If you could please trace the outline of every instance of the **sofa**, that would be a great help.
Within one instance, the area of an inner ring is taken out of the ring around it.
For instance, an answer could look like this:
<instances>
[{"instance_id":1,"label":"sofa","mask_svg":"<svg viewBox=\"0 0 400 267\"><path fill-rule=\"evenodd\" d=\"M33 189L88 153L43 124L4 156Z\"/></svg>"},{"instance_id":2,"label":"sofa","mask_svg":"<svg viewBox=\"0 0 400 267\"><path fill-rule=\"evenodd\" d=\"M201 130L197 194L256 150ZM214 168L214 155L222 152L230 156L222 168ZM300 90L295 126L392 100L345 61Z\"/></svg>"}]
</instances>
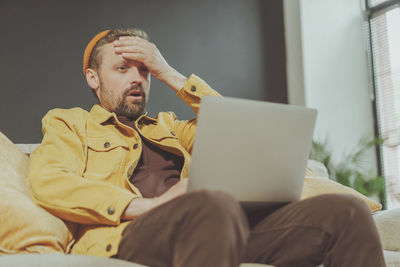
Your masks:
<instances>
[{"instance_id":1,"label":"sofa","mask_svg":"<svg viewBox=\"0 0 400 267\"><path fill-rule=\"evenodd\" d=\"M11 267L15 266L40 267L44 266L99 267L105 266L124 267L138 267L144 265L113 259L67 254L74 240L72 233L67 224L33 203L30 195L29 182L27 178L29 167L29 155L38 145L26 144L15 145L5 136L0 131L0 195L2 199L0 203L0 225L0 267ZM377 202L364 196L353 190L328 179L327 171L321 163L309 160L302 195L302 199L325 193L343 193L352 194L361 198L367 203L373 215L383 244L385 259L387 266L400 266L400 209L388 210L380 210L382 206ZM243 263L241 267L258 267L270 265Z\"/></svg>"}]
</instances>

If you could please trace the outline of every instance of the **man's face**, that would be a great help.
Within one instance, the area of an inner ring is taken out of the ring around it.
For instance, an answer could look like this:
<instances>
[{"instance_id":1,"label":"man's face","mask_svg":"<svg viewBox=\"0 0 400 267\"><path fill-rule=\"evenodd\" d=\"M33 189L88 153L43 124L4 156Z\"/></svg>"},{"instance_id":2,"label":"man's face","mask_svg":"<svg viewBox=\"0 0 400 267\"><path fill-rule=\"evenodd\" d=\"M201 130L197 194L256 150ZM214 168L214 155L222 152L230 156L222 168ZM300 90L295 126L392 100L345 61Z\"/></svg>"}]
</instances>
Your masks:
<instances>
[{"instance_id":1,"label":"man's face","mask_svg":"<svg viewBox=\"0 0 400 267\"><path fill-rule=\"evenodd\" d=\"M150 87L150 74L147 68L142 63L135 61L126 61L122 56L115 53L114 50L114 46L111 42L110 44L106 44L101 47L99 55L101 57L100 64L97 72L100 80L99 87L97 93L101 105L118 115L122 115L135 120L145 112L145 109L148 99Z\"/></svg>"}]
</instances>

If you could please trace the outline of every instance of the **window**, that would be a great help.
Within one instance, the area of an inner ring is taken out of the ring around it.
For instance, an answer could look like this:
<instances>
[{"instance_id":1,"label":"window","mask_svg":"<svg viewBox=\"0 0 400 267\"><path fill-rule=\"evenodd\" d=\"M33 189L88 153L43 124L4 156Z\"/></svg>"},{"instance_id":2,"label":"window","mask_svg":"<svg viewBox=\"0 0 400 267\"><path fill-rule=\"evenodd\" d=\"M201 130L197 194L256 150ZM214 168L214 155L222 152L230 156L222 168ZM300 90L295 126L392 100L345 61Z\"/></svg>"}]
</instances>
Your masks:
<instances>
[{"instance_id":1,"label":"window","mask_svg":"<svg viewBox=\"0 0 400 267\"><path fill-rule=\"evenodd\" d=\"M365 0L367 9L370 46L370 52L375 98L376 133L385 141L380 147L379 152L380 163L379 161L380 170L386 181L386 185L387 207L390 209L400 207L400 0Z\"/></svg>"}]
</instances>

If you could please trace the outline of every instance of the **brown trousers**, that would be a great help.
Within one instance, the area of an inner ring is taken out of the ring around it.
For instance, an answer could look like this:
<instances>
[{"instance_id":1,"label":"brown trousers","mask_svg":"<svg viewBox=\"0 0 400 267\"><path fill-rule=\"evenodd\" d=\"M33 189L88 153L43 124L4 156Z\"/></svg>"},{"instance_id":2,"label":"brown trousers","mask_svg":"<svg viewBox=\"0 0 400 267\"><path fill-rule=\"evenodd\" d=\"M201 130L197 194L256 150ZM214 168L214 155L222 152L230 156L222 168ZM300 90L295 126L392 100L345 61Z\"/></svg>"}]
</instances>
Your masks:
<instances>
[{"instance_id":1,"label":"brown trousers","mask_svg":"<svg viewBox=\"0 0 400 267\"><path fill-rule=\"evenodd\" d=\"M133 220L126 229L120 244L118 258L154 267L175 266L189 267L206 266L212 267L239 266L241 262L265 263L280 267L291 266L301 267L316 266L323 263L325 267L335 266L340 267L376 267L385 266L382 249L376 227L368 208L364 202L350 195L324 195L288 204L279 208L262 210L245 214L237 202L229 196L219 192L199 191L189 193L156 208Z\"/></svg>"}]
</instances>

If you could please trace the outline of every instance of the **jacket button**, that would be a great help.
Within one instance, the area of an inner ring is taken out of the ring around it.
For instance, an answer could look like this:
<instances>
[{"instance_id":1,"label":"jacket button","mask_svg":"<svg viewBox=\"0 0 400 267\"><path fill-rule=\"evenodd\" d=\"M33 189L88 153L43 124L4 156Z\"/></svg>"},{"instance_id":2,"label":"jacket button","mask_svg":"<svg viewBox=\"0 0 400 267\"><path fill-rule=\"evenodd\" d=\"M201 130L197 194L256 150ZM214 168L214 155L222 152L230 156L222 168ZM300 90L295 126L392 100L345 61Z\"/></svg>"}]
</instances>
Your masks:
<instances>
[{"instance_id":1,"label":"jacket button","mask_svg":"<svg viewBox=\"0 0 400 267\"><path fill-rule=\"evenodd\" d=\"M191 86L191 91L194 92L196 91L196 87L195 86Z\"/></svg>"},{"instance_id":2,"label":"jacket button","mask_svg":"<svg viewBox=\"0 0 400 267\"><path fill-rule=\"evenodd\" d=\"M105 142L104 145L105 148L109 148L111 144L109 142Z\"/></svg>"},{"instance_id":3,"label":"jacket button","mask_svg":"<svg viewBox=\"0 0 400 267\"><path fill-rule=\"evenodd\" d=\"M106 246L106 250L107 252L111 250L112 246L113 245L109 244Z\"/></svg>"},{"instance_id":4,"label":"jacket button","mask_svg":"<svg viewBox=\"0 0 400 267\"><path fill-rule=\"evenodd\" d=\"M176 134L172 131L171 130L171 135L175 136Z\"/></svg>"},{"instance_id":5,"label":"jacket button","mask_svg":"<svg viewBox=\"0 0 400 267\"><path fill-rule=\"evenodd\" d=\"M133 146L133 149L137 149L138 148L138 144L136 142Z\"/></svg>"},{"instance_id":6,"label":"jacket button","mask_svg":"<svg viewBox=\"0 0 400 267\"><path fill-rule=\"evenodd\" d=\"M113 215L115 212L114 208L113 207L109 207L107 211L109 215Z\"/></svg>"}]
</instances>

